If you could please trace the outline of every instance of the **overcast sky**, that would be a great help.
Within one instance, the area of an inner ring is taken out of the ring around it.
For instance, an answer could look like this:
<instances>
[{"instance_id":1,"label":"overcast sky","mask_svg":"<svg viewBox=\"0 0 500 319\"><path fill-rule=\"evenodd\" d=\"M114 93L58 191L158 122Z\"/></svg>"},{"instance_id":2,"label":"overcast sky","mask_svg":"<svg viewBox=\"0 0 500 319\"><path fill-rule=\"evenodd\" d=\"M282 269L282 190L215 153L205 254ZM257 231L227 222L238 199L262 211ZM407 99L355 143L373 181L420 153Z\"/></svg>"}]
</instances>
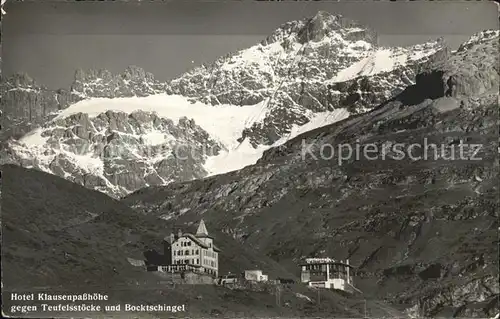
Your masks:
<instances>
[{"instance_id":1,"label":"overcast sky","mask_svg":"<svg viewBox=\"0 0 500 319\"><path fill-rule=\"evenodd\" d=\"M212 61L219 56L253 45L263 39L284 22L314 15L319 10L338 13L372 27L379 33L380 45L409 45L435 39L443 36L454 49L473 33L486 29L498 29L498 11L494 2L480 1L417 1L413 2L359 1L329 2L325 1L283 2L245 2L241 1L223 2L192 1L183 0L159 2L47 2L7 2L6 9L7 13L2 22L2 67L4 75L25 71L42 84L54 88L69 87L76 68L105 68L113 72L120 72L129 65L137 65L152 73L160 80L167 80L180 74L195 65Z\"/></svg>"}]
</instances>

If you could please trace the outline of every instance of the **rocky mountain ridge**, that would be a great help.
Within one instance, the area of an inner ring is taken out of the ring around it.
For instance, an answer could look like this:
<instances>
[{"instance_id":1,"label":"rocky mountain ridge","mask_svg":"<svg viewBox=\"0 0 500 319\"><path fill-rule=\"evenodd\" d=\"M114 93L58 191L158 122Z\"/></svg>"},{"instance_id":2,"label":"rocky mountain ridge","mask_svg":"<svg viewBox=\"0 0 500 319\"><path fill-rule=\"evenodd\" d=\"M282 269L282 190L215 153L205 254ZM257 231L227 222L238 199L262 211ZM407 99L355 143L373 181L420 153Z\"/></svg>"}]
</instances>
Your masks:
<instances>
[{"instance_id":1,"label":"rocky mountain ridge","mask_svg":"<svg viewBox=\"0 0 500 319\"><path fill-rule=\"evenodd\" d=\"M134 67L127 69L122 75L114 76L107 71L77 71L72 90L53 92L27 81L7 80L7 98L2 100L9 118L16 124L13 128L23 138L10 141L3 151L2 161L40 169L119 198L142 187L196 179L237 169L255 163L266 149L277 146L302 133L343 119L352 114L361 114L387 100L415 82L418 73L432 63L445 60L451 55L441 40L408 48L378 48L375 32L341 16L320 12L315 17L288 23L282 26L260 44L216 60L211 66L201 66L166 84L155 81L152 75ZM187 159L180 159L175 152L188 153ZM179 127L187 128L188 134L181 133ZM29 134L21 134L27 127L31 130ZM117 151L121 156L108 156Z\"/></svg>"},{"instance_id":2,"label":"rocky mountain ridge","mask_svg":"<svg viewBox=\"0 0 500 319\"><path fill-rule=\"evenodd\" d=\"M114 75L106 70L86 70L78 69L75 73L74 80L68 89L50 89L38 83L27 74L15 74L0 81L1 106L4 113L8 116L3 123L3 128L0 138L4 141L12 137L19 138L30 131L48 122L62 110L75 103L85 99L100 97L114 98L123 97L146 96L164 92L166 84L156 81L153 75L136 66L130 66L122 74Z\"/></svg>"},{"instance_id":3,"label":"rocky mountain ridge","mask_svg":"<svg viewBox=\"0 0 500 319\"><path fill-rule=\"evenodd\" d=\"M6 117L2 119L2 129L0 136L2 141L12 138L18 139L33 129L48 121L56 115L58 111L82 99L78 95L66 90L51 90L44 87L39 84L27 74L16 74L0 82L1 101L0 102L2 110Z\"/></svg>"},{"instance_id":4,"label":"rocky mountain ridge","mask_svg":"<svg viewBox=\"0 0 500 319\"><path fill-rule=\"evenodd\" d=\"M167 84L156 80L153 74L142 69L136 66L129 66L122 74L114 75L107 70L84 70L80 69L75 72L75 79L71 87L71 91L85 98L100 97L109 98L132 97L136 96L141 97L157 94L166 92Z\"/></svg>"}]
</instances>

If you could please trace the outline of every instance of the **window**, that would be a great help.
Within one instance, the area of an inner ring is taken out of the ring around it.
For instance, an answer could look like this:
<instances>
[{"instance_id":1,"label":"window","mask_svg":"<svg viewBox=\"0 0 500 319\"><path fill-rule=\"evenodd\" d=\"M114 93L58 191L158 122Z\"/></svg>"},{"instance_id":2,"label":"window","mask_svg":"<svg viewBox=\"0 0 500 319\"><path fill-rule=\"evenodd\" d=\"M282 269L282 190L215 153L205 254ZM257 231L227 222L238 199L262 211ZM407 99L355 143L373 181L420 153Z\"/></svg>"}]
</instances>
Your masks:
<instances>
[{"instance_id":1,"label":"window","mask_svg":"<svg viewBox=\"0 0 500 319\"><path fill-rule=\"evenodd\" d=\"M185 253L185 255L189 255L189 250L186 250Z\"/></svg>"},{"instance_id":2,"label":"window","mask_svg":"<svg viewBox=\"0 0 500 319\"><path fill-rule=\"evenodd\" d=\"M186 259L185 262L185 264L188 264L189 260Z\"/></svg>"},{"instance_id":3,"label":"window","mask_svg":"<svg viewBox=\"0 0 500 319\"><path fill-rule=\"evenodd\" d=\"M199 254L199 251L200 250L196 249L196 254Z\"/></svg>"},{"instance_id":4,"label":"window","mask_svg":"<svg viewBox=\"0 0 500 319\"><path fill-rule=\"evenodd\" d=\"M191 246L191 242L189 240L188 245L189 246Z\"/></svg>"},{"instance_id":5,"label":"window","mask_svg":"<svg viewBox=\"0 0 500 319\"><path fill-rule=\"evenodd\" d=\"M196 259L196 264L199 264L199 259Z\"/></svg>"}]
</instances>

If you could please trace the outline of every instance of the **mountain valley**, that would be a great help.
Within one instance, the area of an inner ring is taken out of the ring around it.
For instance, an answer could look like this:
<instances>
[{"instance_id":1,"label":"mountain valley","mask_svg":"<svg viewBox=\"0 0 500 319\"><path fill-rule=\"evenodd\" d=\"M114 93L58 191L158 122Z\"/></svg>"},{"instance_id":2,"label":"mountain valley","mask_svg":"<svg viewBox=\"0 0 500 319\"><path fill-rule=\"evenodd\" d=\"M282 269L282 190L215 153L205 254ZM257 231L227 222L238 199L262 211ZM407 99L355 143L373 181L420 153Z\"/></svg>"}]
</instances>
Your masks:
<instances>
[{"instance_id":1,"label":"mountain valley","mask_svg":"<svg viewBox=\"0 0 500 319\"><path fill-rule=\"evenodd\" d=\"M175 302L190 304L193 317L228 315L235 317L361 317L367 313L374 317L492 317L500 313L498 268L499 102L499 30L486 30L474 35L456 50L449 49L443 39L407 47L380 47L375 30L342 16L321 11L312 17L285 23L258 44L196 67L166 84L138 67L130 67L116 76L105 70L78 70L69 89L50 90L24 74L4 78L0 84L3 126L1 138L2 191L3 283L11 290L54 287L63 290L104 286L116 301L161 302L167 293ZM162 239L176 226L193 228L202 217L221 245L221 273L258 268L273 277L301 278L298 264L306 257L332 257L350 260L355 269L354 283L363 293L350 296L329 290L318 303L316 292L298 284L288 287L283 297L289 305L276 305L275 291L266 286L260 290L231 290L220 287L186 287L176 290L161 286L158 277L133 264L142 261L144 249L160 249Z\"/></svg>"}]
</instances>

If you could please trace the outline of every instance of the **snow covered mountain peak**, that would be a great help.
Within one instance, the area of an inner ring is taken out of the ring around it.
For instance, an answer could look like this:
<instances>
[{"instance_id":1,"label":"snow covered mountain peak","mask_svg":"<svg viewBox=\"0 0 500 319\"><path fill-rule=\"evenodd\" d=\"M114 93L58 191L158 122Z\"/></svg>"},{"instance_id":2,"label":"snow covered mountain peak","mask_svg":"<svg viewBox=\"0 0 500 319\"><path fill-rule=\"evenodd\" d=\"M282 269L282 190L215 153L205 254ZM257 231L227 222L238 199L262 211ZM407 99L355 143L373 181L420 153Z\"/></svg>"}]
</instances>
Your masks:
<instances>
[{"instance_id":1,"label":"snow covered mountain peak","mask_svg":"<svg viewBox=\"0 0 500 319\"><path fill-rule=\"evenodd\" d=\"M75 73L75 81L82 82L86 82L98 79L109 80L115 77L111 72L105 69L91 69L87 70L79 69ZM154 81L154 75L137 66L128 66L123 73L119 76L126 80L133 80Z\"/></svg>"},{"instance_id":2,"label":"snow covered mountain peak","mask_svg":"<svg viewBox=\"0 0 500 319\"><path fill-rule=\"evenodd\" d=\"M192 69L170 83L169 93L185 96L197 101L212 105L228 104L233 105L256 105L267 100L256 120L244 129L240 142L248 138L254 147L260 144L271 145L284 136L291 132L293 125L305 125L310 119L309 113L332 111L336 108L349 108L352 113L364 112L374 105L398 93L407 85L411 84L418 65L424 63L445 48L440 40L407 48L378 48L376 31L341 16L321 11L312 17L283 24L261 43L215 60L211 65L206 65ZM377 81L365 88L370 92L351 92L359 90L344 83L362 77L371 77L377 74ZM389 85L383 90L372 90L371 88L383 85Z\"/></svg>"},{"instance_id":3,"label":"snow covered mountain peak","mask_svg":"<svg viewBox=\"0 0 500 319\"><path fill-rule=\"evenodd\" d=\"M122 196L143 187L200 178L239 169L256 162L268 148L280 145L302 133L344 119L350 115L367 111L399 93L406 87L413 84L420 68L436 57L447 53L439 41L403 48L384 48L378 46L376 31L340 16L321 11L312 17L287 23L281 26L262 42L248 48L216 59L213 63L196 67L168 83L157 82L153 75L137 67L129 67L121 74L115 75L105 70L77 71L71 90L65 93L45 92L48 107L41 108L55 114L47 120L46 114L35 117L33 122L43 125L10 146L10 158L26 167L34 167L63 177L114 196ZM7 100L39 101L31 95L15 95L11 92ZM176 150L185 148L190 150L188 159L180 160ZM28 112L35 114L31 109L39 111L35 102ZM18 109L19 117L23 118L26 110ZM115 156L116 149L124 156Z\"/></svg>"},{"instance_id":4,"label":"snow covered mountain peak","mask_svg":"<svg viewBox=\"0 0 500 319\"><path fill-rule=\"evenodd\" d=\"M288 22L279 27L269 36L260 44L266 45L287 40L295 41L300 44L304 44L308 42L317 42L323 40L326 36L330 36L337 33L346 40L351 40L355 38L364 40L373 45L377 45L377 36L375 32L367 27L352 20L346 18L339 14L334 14L324 11L319 11L315 16Z\"/></svg>"}]
</instances>

